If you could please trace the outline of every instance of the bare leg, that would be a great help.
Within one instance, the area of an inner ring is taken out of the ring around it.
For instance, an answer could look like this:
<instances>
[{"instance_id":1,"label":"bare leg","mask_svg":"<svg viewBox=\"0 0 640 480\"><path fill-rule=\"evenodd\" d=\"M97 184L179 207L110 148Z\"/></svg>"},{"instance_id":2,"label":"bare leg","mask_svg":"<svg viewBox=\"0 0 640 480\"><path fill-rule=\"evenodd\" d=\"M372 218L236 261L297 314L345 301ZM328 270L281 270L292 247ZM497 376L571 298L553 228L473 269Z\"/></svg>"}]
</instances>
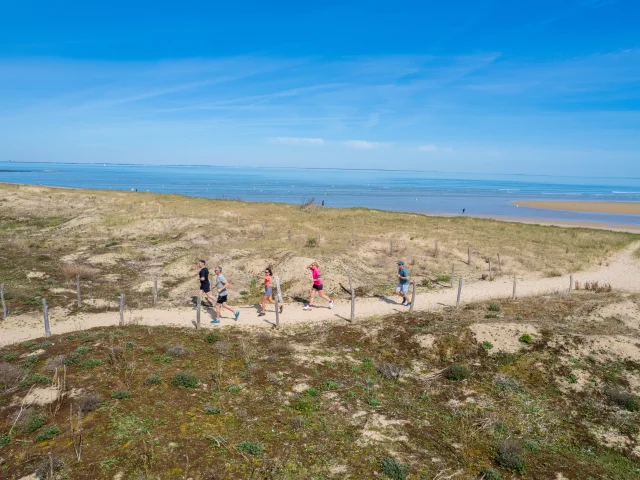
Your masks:
<instances>
[{"instance_id":1,"label":"bare leg","mask_svg":"<svg viewBox=\"0 0 640 480\"><path fill-rule=\"evenodd\" d=\"M265 313L265 307L266 299L269 297L264 296L262 297L261 306L261 313Z\"/></svg>"},{"instance_id":2,"label":"bare leg","mask_svg":"<svg viewBox=\"0 0 640 480\"><path fill-rule=\"evenodd\" d=\"M222 303L223 308L228 309L226 310L230 311L235 314L235 310L236 311L232 306L231 308L228 304L224 303L223 305Z\"/></svg>"},{"instance_id":3,"label":"bare leg","mask_svg":"<svg viewBox=\"0 0 640 480\"><path fill-rule=\"evenodd\" d=\"M309 305L310 306L312 305L315 295L316 290L312 288L310 292Z\"/></svg>"},{"instance_id":4,"label":"bare leg","mask_svg":"<svg viewBox=\"0 0 640 480\"><path fill-rule=\"evenodd\" d=\"M218 318L219 319L221 315L220 314L220 304L218 303L216 303L216 318Z\"/></svg>"},{"instance_id":5,"label":"bare leg","mask_svg":"<svg viewBox=\"0 0 640 480\"><path fill-rule=\"evenodd\" d=\"M331 300L322 290L318 292L320 297L324 299L329 302L331 302Z\"/></svg>"}]
</instances>

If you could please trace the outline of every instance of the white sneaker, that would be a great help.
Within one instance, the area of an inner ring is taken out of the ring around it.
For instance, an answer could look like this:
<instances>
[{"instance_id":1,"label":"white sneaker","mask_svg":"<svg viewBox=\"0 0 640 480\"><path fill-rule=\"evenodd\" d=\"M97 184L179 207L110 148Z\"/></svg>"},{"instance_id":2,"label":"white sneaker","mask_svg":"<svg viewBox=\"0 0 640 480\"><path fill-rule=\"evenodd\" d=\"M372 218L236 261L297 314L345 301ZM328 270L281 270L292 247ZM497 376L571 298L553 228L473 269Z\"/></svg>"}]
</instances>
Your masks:
<instances>
[{"instance_id":1,"label":"white sneaker","mask_svg":"<svg viewBox=\"0 0 640 480\"><path fill-rule=\"evenodd\" d=\"M334 303L332 299L329 303L329 309L333 309L334 305Z\"/></svg>"},{"instance_id":2,"label":"white sneaker","mask_svg":"<svg viewBox=\"0 0 640 480\"><path fill-rule=\"evenodd\" d=\"M312 309L310 305L305 305L303 308L303 310L310 310Z\"/></svg>"}]
</instances>

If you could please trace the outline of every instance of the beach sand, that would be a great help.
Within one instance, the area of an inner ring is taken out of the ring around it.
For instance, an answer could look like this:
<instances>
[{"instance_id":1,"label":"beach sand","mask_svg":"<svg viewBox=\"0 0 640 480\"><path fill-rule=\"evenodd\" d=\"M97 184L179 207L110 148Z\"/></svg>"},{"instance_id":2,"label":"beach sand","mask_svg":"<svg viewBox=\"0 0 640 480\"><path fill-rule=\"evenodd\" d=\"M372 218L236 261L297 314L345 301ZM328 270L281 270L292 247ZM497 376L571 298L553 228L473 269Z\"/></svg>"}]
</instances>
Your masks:
<instances>
[{"instance_id":1,"label":"beach sand","mask_svg":"<svg viewBox=\"0 0 640 480\"><path fill-rule=\"evenodd\" d=\"M513 201L514 205L541 209L571 211L579 212L600 213L635 215L640 215L640 202L602 202L558 201L534 200L527 200L525 201Z\"/></svg>"}]
</instances>

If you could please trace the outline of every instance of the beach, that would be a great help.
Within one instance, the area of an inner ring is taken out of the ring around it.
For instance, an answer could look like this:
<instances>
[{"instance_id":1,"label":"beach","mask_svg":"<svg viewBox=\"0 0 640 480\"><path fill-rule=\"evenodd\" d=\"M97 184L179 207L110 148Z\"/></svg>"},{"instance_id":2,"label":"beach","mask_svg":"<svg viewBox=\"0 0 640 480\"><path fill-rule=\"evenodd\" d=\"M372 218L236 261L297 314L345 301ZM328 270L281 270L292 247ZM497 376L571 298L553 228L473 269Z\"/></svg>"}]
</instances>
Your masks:
<instances>
[{"instance_id":1,"label":"beach","mask_svg":"<svg viewBox=\"0 0 640 480\"><path fill-rule=\"evenodd\" d=\"M539 209L576 212L599 213L623 215L640 215L640 202L606 202L584 201L568 201L546 200L519 200L512 203L519 207L527 207Z\"/></svg>"}]
</instances>

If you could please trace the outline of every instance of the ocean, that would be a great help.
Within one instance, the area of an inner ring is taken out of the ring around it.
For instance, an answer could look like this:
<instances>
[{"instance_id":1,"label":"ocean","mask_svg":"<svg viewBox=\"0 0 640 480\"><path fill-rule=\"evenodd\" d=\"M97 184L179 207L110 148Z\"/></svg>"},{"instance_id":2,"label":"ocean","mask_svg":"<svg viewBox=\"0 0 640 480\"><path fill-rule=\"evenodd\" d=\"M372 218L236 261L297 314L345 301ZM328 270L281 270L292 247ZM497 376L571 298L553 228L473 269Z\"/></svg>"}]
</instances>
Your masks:
<instances>
[{"instance_id":1,"label":"ocean","mask_svg":"<svg viewBox=\"0 0 640 480\"><path fill-rule=\"evenodd\" d=\"M411 171L238 167L202 166L165 166L143 165L0 162L0 182L80 188L105 189L178 194L197 197L236 199L252 202L278 202L294 204L313 198L329 207L362 207L385 210L442 215L461 215L464 208L466 215L504 219L599 222L611 225L640 225L640 216L556 211L514 206L512 202L516 200L636 201L640 201L640 179L536 176L469 174Z\"/></svg>"}]
</instances>

